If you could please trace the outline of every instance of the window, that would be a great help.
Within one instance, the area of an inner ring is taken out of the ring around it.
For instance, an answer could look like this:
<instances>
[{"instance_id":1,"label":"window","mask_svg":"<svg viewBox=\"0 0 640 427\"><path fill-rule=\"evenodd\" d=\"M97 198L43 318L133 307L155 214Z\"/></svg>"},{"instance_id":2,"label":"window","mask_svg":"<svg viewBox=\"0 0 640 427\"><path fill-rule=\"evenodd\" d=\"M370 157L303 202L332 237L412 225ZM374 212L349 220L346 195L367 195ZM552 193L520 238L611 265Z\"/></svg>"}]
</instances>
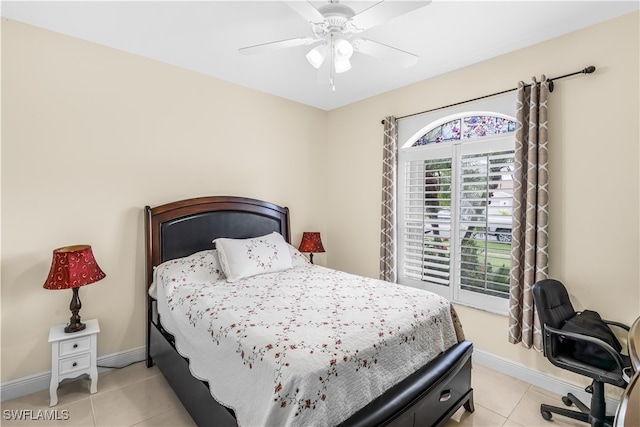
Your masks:
<instances>
[{"instance_id":1,"label":"window","mask_svg":"<svg viewBox=\"0 0 640 427\"><path fill-rule=\"evenodd\" d=\"M506 312L509 293L512 206L513 194L514 148L515 119L501 113L469 112L445 117L430 123L405 141L399 152L398 195L399 281L403 284L430 290L445 296L451 300L498 312Z\"/></svg>"}]
</instances>

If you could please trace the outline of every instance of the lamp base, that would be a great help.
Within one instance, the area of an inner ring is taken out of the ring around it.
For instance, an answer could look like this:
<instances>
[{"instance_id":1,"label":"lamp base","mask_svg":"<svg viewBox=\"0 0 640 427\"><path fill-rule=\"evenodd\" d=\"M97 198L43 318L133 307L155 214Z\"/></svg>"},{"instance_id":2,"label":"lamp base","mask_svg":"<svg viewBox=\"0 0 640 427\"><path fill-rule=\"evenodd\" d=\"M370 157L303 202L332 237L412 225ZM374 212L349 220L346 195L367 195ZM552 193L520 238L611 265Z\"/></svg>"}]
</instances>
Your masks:
<instances>
[{"instance_id":1,"label":"lamp base","mask_svg":"<svg viewBox=\"0 0 640 427\"><path fill-rule=\"evenodd\" d=\"M79 323L71 323L64 328L64 332L67 333L72 333L81 331L85 329L87 325L81 322L77 322Z\"/></svg>"},{"instance_id":2,"label":"lamp base","mask_svg":"<svg viewBox=\"0 0 640 427\"><path fill-rule=\"evenodd\" d=\"M72 313L69 324L65 327L64 332L67 333L72 333L81 331L85 329L86 325L81 322L81 318L79 315L79 311L81 308L81 302L79 296L78 289L77 287L72 289L73 293L72 299L69 307Z\"/></svg>"}]
</instances>

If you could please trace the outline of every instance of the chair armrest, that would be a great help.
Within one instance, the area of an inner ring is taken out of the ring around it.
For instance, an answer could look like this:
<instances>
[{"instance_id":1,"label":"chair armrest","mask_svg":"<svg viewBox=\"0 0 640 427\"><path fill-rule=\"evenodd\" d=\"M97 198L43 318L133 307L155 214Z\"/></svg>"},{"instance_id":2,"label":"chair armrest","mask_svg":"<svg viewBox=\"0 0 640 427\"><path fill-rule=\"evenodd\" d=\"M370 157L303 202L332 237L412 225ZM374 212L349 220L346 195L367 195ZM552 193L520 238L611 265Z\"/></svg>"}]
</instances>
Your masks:
<instances>
[{"instance_id":1,"label":"chair armrest","mask_svg":"<svg viewBox=\"0 0 640 427\"><path fill-rule=\"evenodd\" d=\"M617 364L618 369L623 370L625 366L620 354L609 344L597 338L581 334L560 330L545 324L543 330L551 335L555 335L561 338L590 343L597 345L611 355Z\"/></svg>"},{"instance_id":2,"label":"chair armrest","mask_svg":"<svg viewBox=\"0 0 640 427\"><path fill-rule=\"evenodd\" d=\"M605 324L616 326L626 330L627 331L631 330L629 329L631 328L627 325L619 322L609 320L601 319ZM578 311L575 313L579 314L583 312L582 311Z\"/></svg>"},{"instance_id":3,"label":"chair armrest","mask_svg":"<svg viewBox=\"0 0 640 427\"><path fill-rule=\"evenodd\" d=\"M609 325L611 325L616 326L625 330L629 332L630 328L628 325L620 323L620 322L605 320L606 319L602 319L603 322Z\"/></svg>"}]
</instances>

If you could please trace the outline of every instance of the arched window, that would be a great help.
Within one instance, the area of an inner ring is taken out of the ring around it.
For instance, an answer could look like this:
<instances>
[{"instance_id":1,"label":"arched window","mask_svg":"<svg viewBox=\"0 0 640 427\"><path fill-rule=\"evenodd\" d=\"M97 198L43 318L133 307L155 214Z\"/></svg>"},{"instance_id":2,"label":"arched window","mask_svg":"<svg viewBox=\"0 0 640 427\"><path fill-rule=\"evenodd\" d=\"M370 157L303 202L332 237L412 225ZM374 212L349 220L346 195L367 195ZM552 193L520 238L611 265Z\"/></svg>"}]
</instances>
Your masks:
<instances>
[{"instance_id":1,"label":"arched window","mask_svg":"<svg viewBox=\"0 0 640 427\"><path fill-rule=\"evenodd\" d=\"M516 122L513 118L499 113L483 112L469 112L462 115L448 116L430 124L423 130L424 134L413 141L408 141L412 147L464 139L468 139L493 135L499 135L515 131Z\"/></svg>"},{"instance_id":2,"label":"arched window","mask_svg":"<svg viewBox=\"0 0 640 427\"><path fill-rule=\"evenodd\" d=\"M443 117L428 123L403 142L399 151L398 196L399 283L435 291L454 301L500 312L505 312L509 288L515 135L516 119L505 114L487 111L468 111Z\"/></svg>"}]
</instances>

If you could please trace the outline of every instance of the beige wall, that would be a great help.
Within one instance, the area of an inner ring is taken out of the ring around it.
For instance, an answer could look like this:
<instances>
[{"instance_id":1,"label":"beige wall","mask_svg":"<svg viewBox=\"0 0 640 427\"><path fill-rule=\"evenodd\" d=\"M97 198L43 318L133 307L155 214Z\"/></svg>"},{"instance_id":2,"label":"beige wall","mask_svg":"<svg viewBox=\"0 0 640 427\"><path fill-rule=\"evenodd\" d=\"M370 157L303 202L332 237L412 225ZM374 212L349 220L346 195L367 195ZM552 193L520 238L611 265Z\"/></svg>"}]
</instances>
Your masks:
<instances>
[{"instance_id":1,"label":"beige wall","mask_svg":"<svg viewBox=\"0 0 640 427\"><path fill-rule=\"evenodd\" d=\"M81 290L83 319L100 319L99 357L144 345L144 311L142 207L193 196L231 194L265 199L291 208L293 240L297 243L303 230L321 230L327 253L317 257L319 263L375 278L378 271L382 117L391 114L400 116L509 88L533 75L556 76L595 64L597 73L558 81L550 102L551 172L551 276L565 280L578 308L597 307L605 316L630 323L640 311L639 246L640 237L639 192L639 17L637 13L360 102L328 113L205 76L12 21L3 20L2 35L2 382L50 370L50 351L46 341L49 325L67 322L70 292L42 290L54 247L89 242L108 278ZM507 343L506 318L465 307L457 307L468 337L479 349L541 371L554 372L538 354Z\"/></svg>"},{"instance_id":2,"label":"beige wall","mask_svg":"<svg viewBox=\"0 0 640 427\"><path fill-rule=\"evenodd\" d=\"M292 238L298 244L303 230L326 231L323 210L326 155L327 116L325 112L196 73L5 19L2 26L2 356L2 382L50 370L49 326L68 322L71 291L50 291L42 289L54 248L71 244L90 243L107 278L80 290L83 319L99 318L101 329L98 342L98 356L129 350L144 345L145 299L142 207L196 196L213 195L236 195L265 199L292 209Z\"/></svg>"},{"instance_id":3,"label":"beige wall","mask_svg":"<svg viewBox=\"0 0 640 427\"><path fill-rule=\"evenodd\" d=\"M553 77L579 70L589 65L597 66L595 74L558 80L549 101L550 151L550 276L565 281L577 309L591 307L601 311L604 317L631 323L640 313L639 242L639 74L639 14L635 13L608 22L353 104L329 112L328 175L329 205L341 208L327 211L327 228L332 244L327 256L332 267L374 277L378 274L380 196L381 186L382 130L381 119L388 115L402 116L515 87L518 81L542 74ZM549 364L538 354L507 342L507 318L466 307L458 307L467 336L477 348L535 369L551 371ZM421 58L434 61L438 58Z\"/></svg>"}]
</instances>

